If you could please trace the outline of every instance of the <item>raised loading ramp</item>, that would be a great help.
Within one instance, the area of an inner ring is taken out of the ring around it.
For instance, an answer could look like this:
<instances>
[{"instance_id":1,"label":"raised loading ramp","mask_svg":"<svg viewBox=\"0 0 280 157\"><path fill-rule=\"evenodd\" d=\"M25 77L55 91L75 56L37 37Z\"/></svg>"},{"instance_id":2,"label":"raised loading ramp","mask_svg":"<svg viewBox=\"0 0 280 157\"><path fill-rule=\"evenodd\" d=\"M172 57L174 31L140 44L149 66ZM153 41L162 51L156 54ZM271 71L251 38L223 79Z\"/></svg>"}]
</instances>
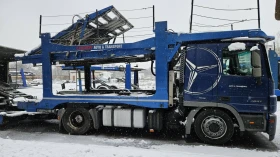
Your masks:
<instances>
[{"instance_id":1,"label":"raised loading ramp","mask_svg":"<svg viewBox=\"0 0 280 157\"><path fill-rule=\"evenodd\" d=\"M66 29L59 32L52 37L52 42L55 43L65 45L78 45L99 44L106 43L120 35L121 35L128 31L134 27L113 5L93 13L86 15L83 19L79 15L73 15L73 19L76 16L80 19L75 22L72 20L72 24ZM26 55L41 54L41 46L40 46L26 53ZM43 21L45 19L40 19ZM44 16L47 17L49 16Z\"/></svg>"}]
</instances>

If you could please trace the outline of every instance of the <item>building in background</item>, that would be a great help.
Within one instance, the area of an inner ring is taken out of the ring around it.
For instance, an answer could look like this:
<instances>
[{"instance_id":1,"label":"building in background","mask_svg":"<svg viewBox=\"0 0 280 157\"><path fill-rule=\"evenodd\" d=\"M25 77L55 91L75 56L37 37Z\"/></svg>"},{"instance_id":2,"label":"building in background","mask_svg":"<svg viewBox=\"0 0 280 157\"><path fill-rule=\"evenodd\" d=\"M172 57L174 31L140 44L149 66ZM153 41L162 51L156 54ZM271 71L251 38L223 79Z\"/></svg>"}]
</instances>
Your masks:
<instances>
[{"instance_id":1,"label":"building in background","mask_svg":"<svg viewBox=\"0 0 280 157\"><path fill-rule=\"evenodd\" d=\"M11 48L3 46L0 46L0 81L3 82L8 83L9 77L9 62L13 62L15 61L14 56L16 54L21 54L26 52L24 50L14 49L16 48Z\"/></svg>"}]
</instances>

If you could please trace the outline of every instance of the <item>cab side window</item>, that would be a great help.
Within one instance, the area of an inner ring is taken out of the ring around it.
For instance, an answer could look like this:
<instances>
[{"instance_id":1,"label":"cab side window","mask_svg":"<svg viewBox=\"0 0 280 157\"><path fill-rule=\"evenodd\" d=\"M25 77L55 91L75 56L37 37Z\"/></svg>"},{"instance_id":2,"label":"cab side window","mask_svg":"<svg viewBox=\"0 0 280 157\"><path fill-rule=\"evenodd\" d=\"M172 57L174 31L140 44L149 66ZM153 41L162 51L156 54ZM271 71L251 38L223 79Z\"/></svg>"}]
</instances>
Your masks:
<instances>
[{"instance_id":1,"label":"cab side window","mask_svg":"<svg viewBox=\"0 0 280 157\"><path fill-rule=\"evenodd\" d=\"M233 51L223 50L222 56L223 58L223 74L228 75L235 75L248 76L252 76L252 72L251 57L251 53L249 50Z\"/></svg>"}]
</instances>

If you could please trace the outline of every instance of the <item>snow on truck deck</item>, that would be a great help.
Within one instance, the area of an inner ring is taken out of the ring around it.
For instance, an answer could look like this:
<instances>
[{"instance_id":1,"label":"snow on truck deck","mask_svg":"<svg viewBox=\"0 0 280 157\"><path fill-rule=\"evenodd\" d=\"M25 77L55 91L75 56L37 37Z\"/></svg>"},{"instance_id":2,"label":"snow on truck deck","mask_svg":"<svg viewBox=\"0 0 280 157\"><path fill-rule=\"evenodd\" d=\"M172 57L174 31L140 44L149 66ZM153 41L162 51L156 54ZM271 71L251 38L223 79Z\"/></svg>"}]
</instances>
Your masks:
<instances>
[{"instance_id":1,"label":"snow on truck deck","mask_svg":"<svg viewBox=\"0 0 280 157\"><path fill-rule=\"evenodd\" d=\"M43 86L41 85L37 85L39 86L34 86L25 88L17 89L18 91L32 95L37 97L37 99L27 99L23 97L19 97L14 99L15 104L20 101L34 101L38 102L42 100L43 96L42 95ZM66 95L57 94L57 92L62 91L76 91L76 87L75 89L76 84L74 83L68 83L66 84L66 88L65 90L61 90L61 84L53 84L53 93L54 95L63 96L94 96L92 95L96 96L100 95L105 96L119 96L119 95L115 93L101 94L78 94L80 93L74 94L64 94ZM128 96L141 97L149 97L152 96L145 93L139 92L135 92L133 93L132 93ZM123 96L125 96L124 94Z\"/></svg>"},{"instance_id":2,"label":"snow on truck deck","mask_svg":"<svg viewBox=\"0 0 280 157\"><path fill-rule=\"evenodd\" d=\"M97 157L155 157L159 156L176 157L234 157L252 156L257 157L280 157L280 129L278 127L275 140L271 142L267 140L267 135L260 133L245 133L243 137L235 137L234 140L223 146L216 146L206 145L202 143L194 137L188 137L186 142L181 136L181 134L169 133L149 133L145 130L120 129L104 128L95 132L91 132L87 135L79 136L64 134L58 132L58 123L56 120L36 121L26 120L18 123L9 125L5 128L0 129L0 157L13 156L18 156L23 157L27 156L34 157L46 156L57 157L65 156L70 157L82 156ZM20 89L20 91L36 96L40 99L42 98L42 85ZM61 89L60 84L54 84L54 91ZM279 110L276 114L280 116ZM280 125L278 121L278 126Z\"/></svg>"}]
</instances>

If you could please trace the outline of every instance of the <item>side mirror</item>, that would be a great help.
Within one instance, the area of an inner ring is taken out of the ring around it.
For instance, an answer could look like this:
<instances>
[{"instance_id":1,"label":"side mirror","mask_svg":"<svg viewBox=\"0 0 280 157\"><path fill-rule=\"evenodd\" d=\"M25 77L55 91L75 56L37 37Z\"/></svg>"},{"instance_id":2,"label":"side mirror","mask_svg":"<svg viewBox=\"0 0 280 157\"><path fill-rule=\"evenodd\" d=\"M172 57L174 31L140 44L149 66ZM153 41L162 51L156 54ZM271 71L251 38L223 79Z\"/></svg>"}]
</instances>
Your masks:
<instances>
[{"instance_id":1,"label":"side mirror","mask_svg":"<svg viewBox=\"0 0 280 157\"><path fill-rule=\"evenodd\" d=\"M252 58L252 67L253 67L252 69L253 77L260 78L262 75L261 63L261 59L260 50L258 49L256 49L251 52Z\"/></svg>"}]
</instances>

